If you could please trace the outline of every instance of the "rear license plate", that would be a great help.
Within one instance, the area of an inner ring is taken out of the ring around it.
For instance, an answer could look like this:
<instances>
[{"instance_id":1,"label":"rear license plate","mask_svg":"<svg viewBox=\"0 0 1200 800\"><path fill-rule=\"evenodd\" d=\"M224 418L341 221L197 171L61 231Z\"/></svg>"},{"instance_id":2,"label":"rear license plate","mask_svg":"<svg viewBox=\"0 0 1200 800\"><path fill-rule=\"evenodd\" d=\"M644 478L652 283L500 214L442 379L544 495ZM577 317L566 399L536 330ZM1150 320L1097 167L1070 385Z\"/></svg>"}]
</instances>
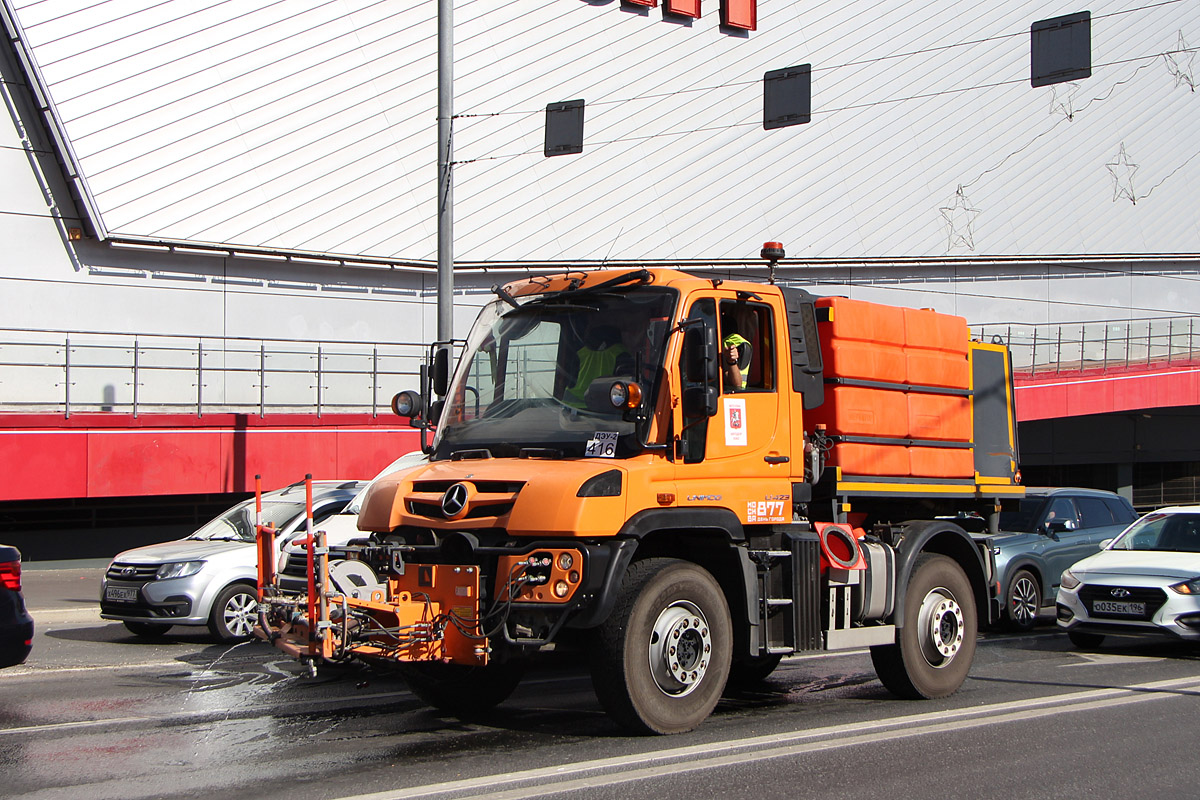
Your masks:
<instances>
[{"instance_id":1,"label":"rear license plate","mask_svg":"<svg viewBox=\"0 0 1200 800\"><path fill-rule=\"evenodd\" d=\"M1134 616L1145 616L1145 603L1141 602L1093 601L1093 613L1104 613Z\"/></svg>"},{"instance_id":2,"label":"rear license plate","mask_svg":"<svg viewBox=\"0 0 1200 800\"><path fill-rule=\"evenodd\" d=\"M108 586L105 594L106 600L125 602L136 602L138 598L138 590L134 588L118 587Z\"/></svg>"}]
</instances>

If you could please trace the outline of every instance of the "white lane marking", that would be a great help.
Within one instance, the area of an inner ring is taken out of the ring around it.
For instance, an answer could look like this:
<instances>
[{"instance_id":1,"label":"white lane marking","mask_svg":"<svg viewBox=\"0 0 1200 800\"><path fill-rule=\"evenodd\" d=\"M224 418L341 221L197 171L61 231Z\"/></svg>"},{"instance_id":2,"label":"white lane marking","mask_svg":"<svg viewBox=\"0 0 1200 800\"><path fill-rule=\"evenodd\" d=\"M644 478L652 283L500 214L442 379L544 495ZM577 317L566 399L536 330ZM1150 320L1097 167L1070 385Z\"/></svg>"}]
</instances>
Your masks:
<instances>
[{"instance_id":1,"label":"white lane marking","mask_svg":"<svg viewBox=\"0 0 1200 800\"><path fill-rule=\"evenodd\" d=\"M1063 695L1025 699L955 710L929 712L882 720L846 724L764 736L732 740L511 773L342 797L337 800L409 800L413 798L445 797L466 800L485 797L494 800L520 800L531 797L663 777L667 766L672 774L752 762L891 739L972 728L1172 697L1172 693L1200 688L1200 678L1188 677L1122 687L1081 691Z\"/></svg>"}]
</instances>

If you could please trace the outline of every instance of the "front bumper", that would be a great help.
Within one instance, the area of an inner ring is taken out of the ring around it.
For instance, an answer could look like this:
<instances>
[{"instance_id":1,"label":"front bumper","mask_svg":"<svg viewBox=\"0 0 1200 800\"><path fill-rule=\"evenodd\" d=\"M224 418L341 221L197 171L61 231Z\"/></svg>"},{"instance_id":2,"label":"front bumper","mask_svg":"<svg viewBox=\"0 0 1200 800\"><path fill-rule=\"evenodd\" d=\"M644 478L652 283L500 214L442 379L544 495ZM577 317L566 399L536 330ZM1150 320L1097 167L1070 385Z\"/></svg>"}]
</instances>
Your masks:
<instances>
[{"instance_id":1,"label":"front bumper","mask_svg":"<svg viewBox=\"0 0 1200 800\"><path fill-rule=\"evenodd\" d=\"M200 603L210 579L201 572L193 576L159 581L122 581L106 578L102 580L100 595L101 617L108 620L147 622L184 625L202 625L208 622L208 609L202 608ZM117 592L130 594L136 599L128 600L116 600L111 596Z\"/></svg>"},{"instance_id":2,"label":"front bumper","mask_svg":"<svg viewBox=\"0 0 1200 800\"><path fill-rule=\"evenodd\" d=\"M1070 590L1060 588L1056 599L1057 625L1064 630L1109 635L1136 636L1167 636L1183 640L1200 641L1200 597L1179 594L1162 586L1143 586L1096 584L1085 583ZM1144 591L1161 590L1163 597L1161 604L1148 604L1144 614L1136 616L1093 611L1093 598L1100 588L1111 595L1111 590Z\"/></svg>"}]
</instances>

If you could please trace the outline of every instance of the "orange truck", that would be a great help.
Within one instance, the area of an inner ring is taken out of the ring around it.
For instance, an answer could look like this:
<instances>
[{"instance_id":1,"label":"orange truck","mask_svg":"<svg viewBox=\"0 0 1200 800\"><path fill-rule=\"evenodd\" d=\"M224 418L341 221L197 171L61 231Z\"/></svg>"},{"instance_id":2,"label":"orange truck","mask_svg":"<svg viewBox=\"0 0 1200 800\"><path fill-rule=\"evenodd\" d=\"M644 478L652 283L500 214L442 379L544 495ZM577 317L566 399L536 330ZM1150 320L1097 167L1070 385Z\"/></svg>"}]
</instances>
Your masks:
<instances>
[{"instance_id":1,"label":"orange truck","mask_svg":"<svg viewBox=\"0 0 1200 800\"><path fill-rule=\"evenodd\" d=\"M344 658L397 667L420 699L451 713L477 713L507 698L538 651L575 646L585 651L599 702L618 723L637 732L672 733L693 729L709 715L727 686L764 679L788 654L868 647L878 676L891 692L906 698L939 698L957 691L971 667L978 629L999 612L990 541L1001 504L1024 495L1019 483L1010 361L1004 345L972 341L962 317L815 294L781 285L700 277L668 268L571 272L516 281L497 288L464 342L435 344L422 374L422 391L397 394L392 407L419 427L427 461L375 481L357 521L365 536L341 548L326 548L319 533L311 537L309 591L304 598L279 591L270 565L263 565L260 636L311 665ZM448 357L455 347L462 353L451 371Z\"/></svg>"}]
</instances>

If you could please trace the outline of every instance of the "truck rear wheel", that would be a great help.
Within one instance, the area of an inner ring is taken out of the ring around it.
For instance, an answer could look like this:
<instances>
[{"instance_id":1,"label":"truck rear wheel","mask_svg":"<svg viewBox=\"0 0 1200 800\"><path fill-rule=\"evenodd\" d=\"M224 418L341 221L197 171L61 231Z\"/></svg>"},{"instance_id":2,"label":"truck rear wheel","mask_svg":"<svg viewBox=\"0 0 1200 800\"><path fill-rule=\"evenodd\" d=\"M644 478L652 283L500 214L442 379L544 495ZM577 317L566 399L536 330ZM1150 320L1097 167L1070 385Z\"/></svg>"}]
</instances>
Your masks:
<instances>
[{"instance_id":1,"label":"truck rear wheel","mask_svg":"<svg viewBox=\"0 0 1200 800\"><path fill-rule=\"evenodd\" d=\"M964 681L971 666L976 645L978 623L974 592L962 568L947 556L925 553L917 558L909 579L903 613L903 627L898 631L898 643L871 647L871 655L878 677L888 690L901 697L912 699L945 697L955 692Z\"/></svg>"},{"instance_id":2,"label":"truck rear wheel","mask_svg":"<svg viewBox=\"0 0 1200 800\"><path fill-rule=\"evenodd\" d=\"M591 666L594 689L603 707L622 726L641 733L680 733L697 727L711 712L722 695L730 669L732 625L723 591L709 572L691 562L655 557L633 564L627 571L610 617L594 632L591 643Z\"/></svg>"},{"instance_id":3,"label":"truck rear wheel","mask_svg":"<svg viewBox=\"0 0 1200 800\"><path fill-rule=\"evenodd\" d=\"M401 665L400 672L414 694L430 706L457 716L467 716L488 711L508 698L518 686L525 673L525 663L519 660L480 666L434 663L408 663Z\"/></svg>"}]
</instances>

